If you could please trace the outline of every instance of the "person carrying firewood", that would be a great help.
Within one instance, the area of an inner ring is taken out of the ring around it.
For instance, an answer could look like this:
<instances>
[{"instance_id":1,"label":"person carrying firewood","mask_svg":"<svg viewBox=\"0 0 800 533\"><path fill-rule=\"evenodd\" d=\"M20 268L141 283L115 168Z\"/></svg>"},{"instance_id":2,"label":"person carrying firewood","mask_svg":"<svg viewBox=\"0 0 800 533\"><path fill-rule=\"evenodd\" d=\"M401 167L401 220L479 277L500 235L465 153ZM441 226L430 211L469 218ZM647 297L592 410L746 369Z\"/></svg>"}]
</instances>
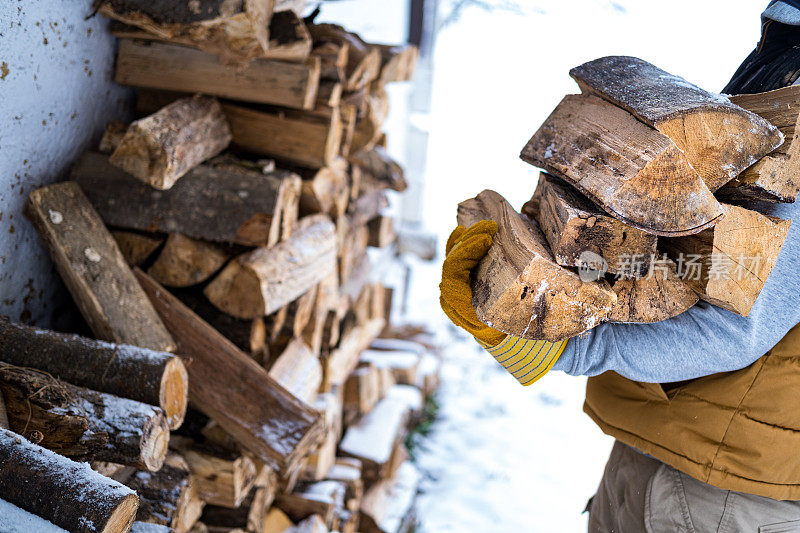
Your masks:
<instances>
[{"instance_id":1,"label":"person carrying firewood","mask_svg":"<svg viewBox=\"0 0 800 533\"><path fill-rule=\"evenodd\" d=\"M800 531L800 281L800 227L793 223L774 269L747 318L702 301L677 317L650 324L603 323L581 336L558 342L524 339L503 333L479 321L473 308L469 273L488 252L498 225L493 221L481 221L468 228L459 225L447 242L441 287L441 306L453 323L469 332L508 371L523 385L531 385L552 369L589 377L584 410L605 432L616 439L598 491L588 504L589 531L623 533L688 531L753 532ZM800 0L773 0L762 15L762 39L747 58L722 92L732 94L764 92L800 82ZM762 213L800 221L800 207L795 202L764 206Z\"/></svg>"}]
</instances>

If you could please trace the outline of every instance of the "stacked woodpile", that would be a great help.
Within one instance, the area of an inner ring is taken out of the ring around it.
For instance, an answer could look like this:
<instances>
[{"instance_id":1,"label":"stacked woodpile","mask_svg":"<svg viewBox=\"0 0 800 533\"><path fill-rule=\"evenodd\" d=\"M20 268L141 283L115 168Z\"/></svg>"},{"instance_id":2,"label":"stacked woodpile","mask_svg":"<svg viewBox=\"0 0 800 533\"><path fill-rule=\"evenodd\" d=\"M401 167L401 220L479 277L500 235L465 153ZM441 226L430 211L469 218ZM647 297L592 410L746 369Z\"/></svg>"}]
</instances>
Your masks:
<instances>
[{"instance_id":1,"label":"stacked woodpile","mask_svg":"<svg viewBox=\"0 0 800 533\"><path fill-rule=\"evenodd\" d=\"M20 531L34 523L37 531L244 532L401 532L413 526L413 505L419 479L404 442L438 383L439 360L423 333L391 326L392 290L375 275L396 261L393 219L383 214L388 191L405 189L403 169L387 155L381 125L389 108L384 84L411 79L417 49L370 44L341 27L300 18L294 10L277 11L272 1L168 2L99 1L98 11L115 19L114 32L121 38L115 79L138 88L139 119L130 124L110 123L97 150L82 154L68 180L33 191L25 208L95 339L48 331L0 319L0 454L0 514Z\"/></svg>"},{"instance_id":2,"label":"stacked woodpile","mask_svg":"<svg viewBox=\"0 0 800 533\"><path fill-rule=\"evenodd\" d=\"M762 214L766 202L794 202L800 190L800 143L796 136L800 104L800 87L789 87L761 94L729 96L710 93L639 59L630 57L605 57L577 67L569 72L581 88L581 94L566 95L522 150L521 159L544 170L533 195L518 214L499 194L489 190L459 205L458 222L467 225L486 218L499 222L499 230L489 254L480 264L473 279L474 303L479 318L500 330L526 338L556 340L573 337L605 321L645 323L668 319L690 309L699 299L747 317L775 264L792 222Z\"/></svg>"}]
</instances>

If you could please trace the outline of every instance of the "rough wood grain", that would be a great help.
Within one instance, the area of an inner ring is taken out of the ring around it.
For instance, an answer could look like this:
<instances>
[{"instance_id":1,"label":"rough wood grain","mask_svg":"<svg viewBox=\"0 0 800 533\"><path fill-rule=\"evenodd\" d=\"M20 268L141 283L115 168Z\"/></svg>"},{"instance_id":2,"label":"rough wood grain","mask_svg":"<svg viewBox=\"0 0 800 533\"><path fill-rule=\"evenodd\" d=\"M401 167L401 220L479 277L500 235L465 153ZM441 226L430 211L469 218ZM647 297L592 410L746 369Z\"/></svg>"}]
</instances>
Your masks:
<instances>
[{"instance_id":1,"label":"rough wood grain","mask_svg":"<svg viewBox=\"0 0 800 533\"><path fill-rule=\"evenodd\" d=\"M749 167L718 191L718 196L728 201L741 201L756 200L774 202L794 202L800 190L800 140L797 136L800 117L800 86L790 86L763 93L738 95L730 97L731 102L757 114L776 126L784 136L784 144Z\"/></svg>"},{"instance_id":2,"label":"rough wood grain","mask_svg":"<svg viewBox=\"0 0 800 533\"><path fill-rule=\"evenodd\" d=\"M316 46L326 42L331 42L341 45L347 44L347 63L345 69L345 86L347 90L355 90L364 86L380 75L381 59L380 51L375 47L363 41L357 34L349 32L342 27L334 24L322 23L324 24L309 24L309 31Z\"/></svg>"},{"instance_id":3,"label":"rough wood grain","mask_svg":"<svg viewBox=\"0 0 800 533\"><path fill-rule=\"evenodd\" d=\"M222 271L206 288L204 292L211 302L221 310L238 318L252 318L269 314L284 306L304 293L328 275L335 267L336 246L334 226L325 215L312 215L301 220L298 228L289 239L269 248L259 248L235 258Z\"/></svg>"},{"instance_id":4,"label":"rough wood grain","mask_svg":"<svg viewBox=\"0 0 800 533\"><path fill-rule=\"evenodd\" d=\"M97 337L106 340L162 351L172 351L175 345L139 286L113 238L76 182L62 182L33 191L25 207L25 213L40 235L74 300Z\"/></svg>"},{"instance_id":5,"label":"rough wood grain","mask_svg":"<svg viewBox=\"0 0 800 533\"><path fill-rule=\"evenodd\" d=\"M649 234L625 224L619 220L608 215L564 182L542 172L532 199L523 206L522 213L537 221L545 236L557 263L562 266L581 267L587 259L586 252L596 254L606 261L608 272L633 277L646 275L650 262L649 257L656 252L656 236ZM635 264L633 258L639 259Z\"/></svg>"},{"instance_id":6,"label":"rough wood grain","mask_svg":"<svg viewBox=\"0 0 800 533\"><path fill-rule=\"evenodd\" d=\"M55 377L76 385L161 407L172 430L181 425L186 411L188 386L186 369L179 357L172 354L126 345L117 345L76 336L44 330L11 322L0 317L0 360L13 365L35 368L46 372Z\"/></svg>"},{"instance_id":7,"label":"rough wood grain","mask_svg":"<svg viewBox=\"0 0 800 533\"><path fill-rule=\"evenodd\" d=\"M395 221L393 217L385 216L379 216L369 221L367 227L369 236L368 239L368 246L382 248L389 246L395 241L396 237L394 226Z\"/></svg>"},{"instance_id":8,"label":"rough wood grain","mask_svg":"<svg viewBox=\"0 0 800 533\"><path fill-rule=\"evenodd\" d=\"M322 370L319 359L315 355L302 340L293 339L283 352L275 361L269 369L269 374L272 378L297 397L310 405L316 397L322 381Z\"/></svg>"},{"instance_id":9,"label":"rough wood grain","mask_svg":"<svg viewBox=\"0 0 800 533\"><path fill-rule=\"evenodd\" d=\"M310 58L305 63L294 63L256 58L241 69L221 64L216 55L192 48L166 43L121 39L117 57L115 81L121 84L139 87L205 94L251 102L275 105L298 109L311 109L315 102L319 83L320 65L318 59Z\"/></svg>"},{"instance_id":10,"label":"rough wood grain","mask_svg":"<svg viewBox=\"0 0 800 533\"><path fill-rule=\"evenodd\" d=\"M253 533L265 533L265 525L267 514L275 496L275 487L253 488L238 508L234 508L212 505L205 508L202 518L203 523L211 527L225 528L229 529L236 528Z\"/></svg>"},{"instance_id":11,"label":"rough wood grain","mask_svg":"<svg viewBox=\"0 0 800 533\"><path fill-rule=\"evenodd\" d=\"M628 112L592 95L569 95L564 98L523 149L521 155L523 160L566 180L614 216L649 233L666 236L696 233L715 223L721 214L721 208L701 177L688 161L685 155L669 138L639 121Z\"/></svg>"},{"instance_id":12,"label":"rough wood grain","mask_svg":"<svg viewBox=\"0 0 800 533\"><path fill-rule=\"evenodd\" d=\"M478 318L483 322L503 332L526 338L556 341L571 337L590 329L606 318L616 299L615 293L599 282L583 282L575 273L556 264L543 235L535 222L515 212L504 198L495 192L487 189L474 198L461 203L458 208L458 223L468 227L479 220L495 220L499 228L488 253L473 273L473 302Z\"/></svg>"},{"instance_id":13,"label":"rough wood grain","mask_svg":"<svg viewBox=\"0 0 800 533\"><path fill-rule=\"evenodd\" d=\"M788 233L791 221L763 215L757 212L731 205L724 205L726 215L715 227L696 235L671 239L660 239L659 247L669 253L670 257L677 262L679 276L704 300L743 316L747 316L771 273Z\"/></svg>"},{"instance_id":14,"label":"rough wood grain","mask_svg":"<svg viewBox=\"0 0 800 533\"><path fill-rule=\"evenodd\" d=\"M49 451L26 440L13 432L0 428L0 464L5 465L0 471L0 498L69 531L78 531L110 533L123 533L129 530L134 520L138 505L138 498L132 490L91 470L88 464L78 463Z\"/></svg>"},{"instance_id":15,"label":"rough wood grain","mask_svg":"<svg viewBox=\"0 0 800 533\"><path fill-rule=\"evenodd\" d=\"M347 162L341 158L337 158L331 164L318 170L304 171L297 168L297 172L303 180L300 201L300 216L306 216L311 214L320 213L328 214L334 218L345 213L349 197L349 190L347 172Z\"/></svg>"},{"instance_id":16,"label":"rough wood grain","mask_svg":"<svg viewBox=\"0 0 800 533\"><path fill-rule=\"evenodd\" d=\"M168 189L187 172L202 162L218 154L227 147L232 138L229 126L218 101L210 97L198 95L193 97L179 99L153 114L132 122L109 159L111 163L157 189Z\"/></svg>"},{"instance_id":17,"label":"rough wood grain","mask_svg":"<svg viewBox=\"0 0 800 533\"><path fill-rule=\"evenodd\" d=\"M388 154L385 148L380 146L376 146L371 149L359 152L349 158L350 162L354 165L358 165L368 176L368 183L365 184L368 189L386 188L401 192L405 191L407 184L405 177L403 168L393 159Z\"/></svg>"},{"instance_id":18,"label":"rough wood grain","mask_svg":"<svg viewBox=\"0 0 800 533\"><path fill-rule=\"evenodd\" d=\"M87 151L81 158L71 173L104 221L109 225L137 230L181 233L192 238L224 243L236 243L250 246L273 245L279 240L285 192L288 187L299 187L299 178L292 173L280 171L265 174L244 169L218 168L208 165L200 165L188 173L169 190L156 191L110 164L107 157Z\"/></svg>"},{"instance_id":19,"label":"rough wood grain","mask_svg":"<svg viewBox=\"0 0 800 533\"><path fill-rule=\"evenodd\" d=\"M148 274L161 284L172 287L187 287L201 283L209 278L221 268L229 258L228 254L220 248L210 243L187 237L179 233L171 233L164 246L156 259L148 270Z\"/></svg>"},{"instance_id":20,"label":"rough wood grain","mask_svg":"<svg viewBox=\"0 0 800 533\"><path fill-rule=\"evenodd\" d=\"M136 270L137 277L162 318L175 337L178 345L178 352L184 360L189 374L189 398L192 405L217 422L235 439L258 458L282 473L293 470L300 459L317 443L322 430L319 416L273 380L261 366L239 350L231 343L143 272ZM224 387L219 385L222 376L229 376Z\"/></svg>"},{"instance_id":21,"label":"rough wood grain","mask_svg":"<svg viewBox=\"0 0 800 533\"><path fill-rule=\"evenodd\" d=\"M678 315L692 307L699 299L696 293L682 280L678 278L675 263L668 259L659 259L654 261L647 275L634 279L617 279L612 285L612 290L617 294L617 299L607 319L610 322L639 323L649 323L661 321Z\"/></svg>"},{"instance_id":22,"label":"rough wood grain","mask_svg":"<svg viewBox=\"0 0 800 533\"><path fill-rule=\"evenodd\" d=\"M130 231L116 230L111 233L128 265L132 267L135 266L140 266L147 261L150 257L164 242L164 237L157 235L147 235Z\"/></svg>"},{"instance_id":23,"label":"rough wood grain","mask_svg":"<svg viewBox=\"0 0 800 533\"><path fill-rule=\"evenodd\" d=\"M381 44L376 46L380 52L381 58L381 67L379 79L382 84L393 82L409 81L413 79L413 75L419 56L419 49L413 45L389 45Z\"/></svg>"},{"instance_id":24,"label":"rough wood grain","mask_svg":"<svg viewBox=\"0 0 800 533\"><path fill-rule=\"evenodd\" d=\"M595 94L629 111L645 123L657 129L672 140L686 155L688 161L702 177L709 189L715 191L765 155L781 145L782 136L775 126L757 115L733 104L724 96L707 92L679 77L668 73L638 58L625 56L608 56L591 61L570 70L570 74L585 93Z\"/></svg>"}]
</instances>

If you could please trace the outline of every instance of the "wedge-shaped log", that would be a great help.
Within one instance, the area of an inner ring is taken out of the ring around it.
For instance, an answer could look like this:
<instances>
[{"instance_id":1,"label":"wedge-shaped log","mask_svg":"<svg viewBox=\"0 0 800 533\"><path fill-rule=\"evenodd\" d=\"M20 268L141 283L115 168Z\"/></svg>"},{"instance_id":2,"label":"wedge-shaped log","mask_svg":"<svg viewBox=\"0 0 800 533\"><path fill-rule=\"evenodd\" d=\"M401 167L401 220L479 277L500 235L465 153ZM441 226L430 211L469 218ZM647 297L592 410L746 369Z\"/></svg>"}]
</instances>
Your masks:
<instances>
[{"instance_id":1,"label":"wedge-shaped log","mask_svg":"<svg viewBox=\"0 0 800 533\"><path fill-rule=\"evenodd\" d=\"M188 173L169 190L157 191L110 164L106 156L88 151L81 158L72 172L72 178L77 181L106 224L123 228L167 233L178 232L192 238L224 243L234 243L252 246L270 246L278 242L287 191L300 186L298 177L292 173L279 171L265 175L258 172L226 167L218 168L208 165L200 165Z\"/></svg>"},{"instance_id":2,"label":"wedge-shaped log","mask_svg":"<svg viewBox=\"0 0 800 533\"><path fill-rule=\"evenodd\" d=\"M322 213L337 217L345 213L349 199L349 191L347 171L347 163L343 158L338 158L329 165L318 170L296 170L303 180L300 201L300 212L302 216L318 213Z\"/></svg>"},{"instance_id":3,"label":"wedge-shaped log","mask_svg":"<svg viewBox=\"0 0 800 533\"><path fill-rule=\"evenodd\" d=\"M121 230L111 232L122 254L129 266L140 266L148 260L164 241L163 237L156 235L146 235L134 232Z\"/></svg>"},{"instance_id":4,"label":"wedge-shaped log","mask_svg":"<svg viewBox=\"0 0 800 533\"><path fill-rule=\"evenodd\" d=\"M616 299L615 293L599 282L583 282L577 274L556 264L543 235L535 222L515 212L504 198L495 192L487 189L474 198L461 203L458 208L458 223L467 227L481 220L495 220L499 228L488 253L473 273L473 302L478 318L483 322L503 332L526 338L556 341L571 337L590 329L605 319Z\"/></svg>"},{"instance_id":5,"label":"wedge-shaped log","mask_svg":"<svg viewBox=\"0 0 800 533\"><path fill-rule=\"evenodd\" d=\"M325 23L321 24L309 24L309 30L315 46L330 42L343 46L347 45L347 63L345 67L345 88L351 91L361 88L371 81L376 79L380 75L381 59L380 51L375 47L365 42L356 34L348 31L337 25Z\"/></svg>"},{"instance_id":6,"label":"wedge-shaped log","mask_svg":"<svg viewBox=\"0 0 800 533\"><path fill-rule=\"evenodd\" d=\"M149 302L139 287L118 246L87 198L75 182L61 182L33 191L25 207L25 213L40 235L73 298L96 336L101 339L163 351L172 351L175 345Z\"/></svg>"},{"instance_id":7,"label":"wedge-shaped log","mask_svg":"<svg viewBox=\"0 0 800 533\"><path fill-rule=\"evenodd\" d=\"M284 351L274 362L269 371L269 375L294 395L310 405L316 397L322 381L322 369L319 360L303 341L299 339L293 339Z\"/></svg>"},{"instance_id":8,"label":"wedge-shaped log","mask_svg":"<svg viewBox=\"0 0 800 533\"><path fill-rule=\"evenodd\" d=\"M110 162L153 187L162 190L171 188L178 179L198 164L218 154L227 147L232 138L229 126L218 101L210 97L198 95L177 100L153 114L132 123L109 158Z\"/></svg>"},{"instance_id":9,"label":"wedge-shaped log","mask_svg":"<svg viewBox=\"0 0 800 533\"><path fill-rule=\"evenodd\" d=\"M564 182L541 172L536 190L531 200L523 206L522 213L537 221L545 236L557 263L562 266L581 267L587 260L586 251L598 255L606 261L608 272L633 277L645 275L650 263L649 259L656 251L657 237L625 224L619 220L608 215Z\"/></svg>"},{"instance_id":10,"label":"wedge-shaped log","mask_svg":"<svg viewBox=\"0 0 800 533\"><path fill-rule=\"evenodd\" d=\"M608 317L609 322L639 323L650 323L668 319L682 313L692 307L699 299L696 293L682 280L677 276L676 265L670 259L656 259L646 276L633 279L617 279L611 287L617 296L617 300ZM650 261L649 255L646 261Z\"/></svg>"},{"instance_id":11,"label":"wedge-shaped log","mask_svg":"<svg viewBox=\"0 0 800 533\"><path fill-rule=\"evenodd\" d=\"M737 95L730 97L731 102L757 114L779 128L784 137L784 144L749 167L718 191L718 196L730 201L739 201L756 200L772 202L794 202L800 191L800 143L798 127L800 120L800 86L789 86L765 93Z\"/></svg>"},{"instance_id":12,"label":"wedge-shaped log","mask_svg":"<svg viewBox=\"0 0 800 533\"><path fill-rule=\"evenodd\" d=\"M156 259L148 270L148 274L161 284L172 287L187 287L201 283L209 278L223 266L229 257L227 253L219 247L213 244L190 238L179 233L172 233L168 238L164 246Z\"/></svg>"},{"instance_id":13,"label":"wedge-shaped log","mask_svg":"<svg viewBox=\"0 0 800 533\"><path fill-rule=\"evenodd\" d=\"M319 59L309 58L305 63L294 63L261 59L255 59L242 68L223 65L215 54L170 43L150 42L121 39L117 59L115 81L121 84L139 87L205 94L251 102L269 104L298 109L311 109L315 103L319 82L320 68Z\"/></svg>"},{"instance_id":14,"label":"wedge-shaped log","mask_svg":"<svg viewBox=\"0 0 800 533\"><path fill-rule=\"evenodd\" d=\"M104 533L122 533L128 531L133 523L138 505L138 499L134 491L94 471L85 463L78 463L40 447L5 429L0 429L0 463L3 467L0 471L0 498L69 531L80 531Z\"/></svg>"},{"instance_id":15,"label":"wedge-shaped log","mask_svg":"<svg viewBox=\"0 0 800 533\"><path fill-rule=\"evenodd\" d=\"M362 501L359 531L366 533L403 533L412 530L415 522L414 511L414 503L422 477L416 467L411 462L405 462L399 468L393 478L380 481L366 492Z\"/></svg>"},{"instance_id":16,"label":"wedge-shaped log","mask_svg":"<svg viewBox=\"0 0 800 533\"><path fill-rule=\"evenodd\" d=\"M677 263L679 276L704 300L743 316L748 315L777 261L780 252L788 233L791 221L768 216L733 205L724 205L726 215L714 228L693 236L671 239L660 239L659 245Z\"/></svg>"},{"instance_id":17,"label":"wedge-shaped log","mask_svg":"<svg viewBox=\"0 0 800 533\"><path fill-rule=\"evenodd\" d=\"M261 460L281 472L292 471L300 459L313 448L321 437L322 429L319 415L273 380L261 366L242 352L151 278L137 269L137 278L176 340L178 347L177 351L184 359L189 375L189 403L214 420L237 441ZM220 386L220 379L225 380L224 386Z\"/></svg>"},{"instance_id":18,"label":"wedge-shaped log","mask_svg":"<svg viewBox=\"0 0 800 533\"><path fill-rule=\"evenodd\" d=\"M259 248L235 258L222 271L206 288L204 292L211 302L221 310L238 318L253 318L270 314L289 303L303 294L333 271L336 257L335 227L325 215L312 215L301 220L298 228L289 239L269 248Z\"/></svg>"},{"instance_id":19,"label":"wedge-shaped log","mask_svg":"<svg viewBox=\"0 0 800 533\"><path fill-rule=\"evenodd\" d=\"M597 95L629 111L645 123L657 129L672 140L685 154L688 161L698 172L710 190L715 191L765 155L781 145L783 138L779 131L765 119L730 102L725 96L710 93L691 84L682 78L668 73L638 58L625 56L610 56L597 59L571 69L570 73L584 92Z\"/></svg>"},{"instance_id":20,"label":"wedge-shaped log","mask_svg":"<svg viewBox=\"0 0 800 533\"><path fill-rule=\"evenodd\" d=\"M381 56L381 70L379 79L382 84L393 82L410 81L413 77L413 75L419 55L419 49L413 45L374 45L379 49Z\"/></svg>"},{"instance_id":21,"label":"wedge-shaped log","mask_svg":"<svg viewBox=\"0 0 800 533\"><path fill-rule=\"evenodd\" d=\"M721 208L701 177L688 161L684 153L669 138L643 123L626 111L593 95L567 95L522 150L521 156L523 160L566 180L614 216L649 233L666 236L696 233L715 223L721 214Z\"/></svg>"},{"instance_id":22,"label":"wedge-shaped log","mask_svg":"<svg viewBox=\"0 0 800 533\"><path fill-rule=\"evenodd\" d=\"M341 336L338 347L329 351L324 349L321 357L323 368L323 383L322 390L326 391L334 387L343 385L351 373L358 365L360 355L380 333L386 324L383 319L375 319L360 325L356 325Z\"/></svg>"},{"instance_id":23,"label":"wedge-shaped log","mask_svg":"<svg viewBox=\"0 0 800 533\"><path fill-rule=\"evenodd\" d=\"M172 430L181 425L186 411L188 387L187 372L180 358L172 354L126 345L117 345L85 338L12 323L0 317L0 360L12 365L36 368L72 384L161 407Z\"/></svg>"},{"instance_id":24,"label":"wedge-shaped log","mask_svg":"<svg viewBox=\"0 0 800 533\"><path fill-rule=\"evenodd\" d=\"M75 386L37 370L0 363L0 387L4 400L11 430L24 434L44 447L77 459L115 462L153 471L158 470L164 462L169 440L169 429L162 410L147 404Z\"/></svg>"}]
</instances>

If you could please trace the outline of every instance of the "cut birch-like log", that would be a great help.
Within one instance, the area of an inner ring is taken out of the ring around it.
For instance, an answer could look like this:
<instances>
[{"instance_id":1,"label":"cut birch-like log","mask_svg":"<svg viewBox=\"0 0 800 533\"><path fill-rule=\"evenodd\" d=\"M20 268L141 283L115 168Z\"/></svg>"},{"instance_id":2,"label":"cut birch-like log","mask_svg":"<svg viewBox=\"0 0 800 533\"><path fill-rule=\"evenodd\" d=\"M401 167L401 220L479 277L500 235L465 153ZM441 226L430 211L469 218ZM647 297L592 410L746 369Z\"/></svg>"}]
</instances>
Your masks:
<instances>
[{"instance_id":1,"label":"cut birch-like log","mask_svg":"<svg viewBox=\"0 0 800 533\"><path fill-rule=\"evenodd\" d=\"M334 24L322 23L324 24L309 24L309 30L315 45L327 42L331 42L342 45L346 42L348 56L345 71L345 86L347 90L355 90L362 87L380 75L381 59L380 51L375 47L363 41L357 34L349 32L342 27Z\"/></svg>"},{"instance_id":2,"label":"cut birch-like log","mask_svg":"<svg viewBox=\"0 0 800 533\"><path fill-rule=\"evenodd\" d=\"M725 216L715 227L699 234L680 238L659 240L659 247L667 252L677 264L678 275L704 300L743 316L748 315L775 265L788 233L791 221L768 216L744 208L725 204Z\"/></svg>"},{"instance_id":3,"label":"cut birch-like log","mask_svg":"<svg viewBox=\"0 0 800 533\"><path fill-rule=\"evenodd\" d=\"M393 478L380 481L365 493L362 503L359 530L365 533L406 533L413 530L415 522L414 503L422 476L415 466L409 462L405 462L398 469Z\"/></svg>"},{"instance_id":4,"label":"cut birch-like log","mask_svg":"<svg viewBox=\"0 0 800 533\"><path fill-rule=\"evenodd\" d=\"M222 271L206 288L204 292L211 302L221 310L238 318L251 318L267 315L288 304L318 283L335 268L336 247L334 226L325 215L312 215L301 220L297 229L290 238L270 248L259 248L235 258Z\"/></svg>"},{"instance_id":5,"label":"cut birch-like log","mask_svg":"<svg viewBox=\"0 0 800 533\"><path fill-rule=\"evenodd\" d=\"M147 404L76 386L56 379L44 372L0 362L0 386L7 412L10 429L53 451L77 459L115 462L154 471L159 469L164 461L169 440L169 428L162 410Z\"/></svg>"},{"instance_id":6,"label":"cut birch-like log","mask_svg":"<svg viewBox=\"0 0 800 533\"><path fill-rule=\"evenodd\" d=\"M253 488L249 494L237 508L232 508L214 505L206 506L202 516L202 522L210 527L222 527L231 529L236 528L253 533L266 533L265 525L268 511L275 497L275 487Z\"/></svg>"},{"instance_id":7,"label":"cut birch-like log","mask_svg":"<svg viewBox=\"0 0 800 533\"><path fill-rule=\"evenodd\" d=\"M153 235L146 235L129 231L117 230L111 232L122 254L129 266L140 266L148 260L164 241L163 236Z\"/></svg>"},{"instance_id":8,"label":"cut birch-like log","mask_svg":"<svg viewBox=\"0 0 800 533\"><path fill-rule=\"evenodd\" d=\"M582 267L587 259L587 252L591 253L591 258L601 257L606 263L608 272L629 277L645 276L649 267L651 255L656 253L656 236L644 232L608 215L565 183L541 172L536 190L531 200L523 206L522 213L537 221L545 236L557 263L562 266Z\"/></svg>"},{"instance_id":9,"label":"cut birch-like log","mask_svg":"<svg viewBox=\"0 0 800 533\"><path fill-rule=\"evenodd\" d=\"M626 110L670 138L685 155L688 162L701 176L710 190L715 191L765 155L781 145L783 137L776 127L763 118L732 103L725 96L708 92L641 59L627 56L608 56L591 61L570 70L570 74L585 93L597 95Z\"/></svg>"},{"instance_id":10,"label":"cut birch-like log","mask_svg":"<svg viewBox=\"0 0 800 533\"><path fill-rule=\"evenodd\" d=\"M319 359L311 351L302 340L294 339L289 344L284 351L271 366L268 375L297 397L310 405L316 396L322 381L322 370Z\"/></svg>"},{"instance_id":11,"label":"cut birch-like log","mask_svg":"<svg viewBox=\"0 0 800 533\"><path fill-rule=\"evenodd\" d=\"M81 158L72 173L72 179L76 180L106 224L122 228L169 233L181 233L192 238L224 243L235 243L250 246L271 246L279 241L285 191L288 187L299 187L299 178L290 172L278 171L269 174L227 167L218 168L208 165L200 165L188 173L169 190L157 191L110 164L106 156L88 151Z\"/></svg>"},{"instance_id":12,"label":"cut birch-like log","mask_svg":"<svg viewBox=\"0 0 800 533\"><path fill-rule=\"evenodd\" d=\"M658 259L653 262L647 275L632 279L617 279L612 285L612 290L617 294L617 299L607 319L610 322L637 323L649 323L661 321L678 315L692 307L699 299L696 293L682 280L677 275L675 263L668 259ZM652 258L648 257L646 261L650 262Z\"/></svg>"},{"instance_id":13,"label":"cut birch-like log","mask_svg":"<svg viewBox=\"0 0 800 533\"><path fill-rule=\"evenodd\" d=\"M185 460L189 467L199 498L209 504L234 508L239 507L254 485L256 474L256 468L252 459L245 454L241 454L210 446L205 446L195 443L191 439L181 436L173 436L170 446L179 453Z\"/></svg>"},{"instance_id":14,"label":"cut birch-like log","mask_svg":"<svg viewBox=\"0 0 800 533\"><path fill-rule=\"evenodd\" d=\"M120 168L156 189L168 189L187 172L204 161L218 154L227 147L232 138L229 126L218 101L211 97L197 95L193 97L178 99L150 116L132 122L109 159L110 163Z\"/></svg>"},{"instance_id":15,"label":"cut birch-like log","mask_svg":"<svg viewBox=\"0 0 800 533\"><path fill-rule=\"evenodd\" d=\"M369 221L367 226L369 235L368 242L368 246L382 248L389 246L395 241L396 237L394 226L394 218L387 216L379 216Z\"/></svg>"},{"instance_id":16,"label":"cut birch-like log","mask_svg":"<svg viewBox=\"0 0 800 533\"><path fill-rule=\"evenodd\" d=\"M199 497L187 463L180 455L169 453L160 471L155 472L137 471L124 483L138 494L140 502L136 517L138 522L168 526L177 533L186 533L200 517L204 503Z\"/></svg>"},{"instance_id":17,"label":"cut birch-like log","mask_svg":"<svg viewBox=\"0 0 800 533\"><path fill-rule=\"evenodd\" d=\"M615 294L601 282L585 282L575 273L556 264L542 233L534 221L515 212L504 198L493 191L487 190L458 205L458 223L467 227L481 220L494 220L499 226L491 247L474 272L472 284L473 302L478 318L488 325L503 332L526 338L556 341L574 336L594 327L606 318L616 299Z\"/></svg>"},{"instance_id":18,"label":"cut birch-like log","mask_svg":"<svg viewBox=\"0 0 800 533\"><path fill-rule=\"evenodd\" d=\"M566 180L614 216L649 233L666 236L673 236L696 233L718 221L722 209L702 178L689 162L682 150L666 136L636 119L632 114L593 95L566 95L523 149L520 156L525 161Z\"/></svg>"},{"instance_id":19,"label":"cut birch-like log","mask_svg":"<svg viewBox=\"0 0 800 533\"><path fill-rule=\"evenodd\" d=\"M188 387L187 370L179 357L172 354L126 345L117 345L76 336L44 330L11 322L0 317L0 361L13 365L35 368L75 385L157 406L163 410L170 428L175 429L181 425L186 411Z\"/></svg>"},{"instance_id":20,"label":"cut birch-like log","mask_svg":"<svg viewBox=\"0 0 800 533\"><path fill-rule=\"evenodd\" d=\"M115 81L123 85L156 89L205 94L244 101L267 104L299 109L311 109L316 99L320 72L319 60L313 57L302 63L295 63L262 59L255 59L242 68L222 64L216 55L203 51L170 43L137 41L121 38L117 57Z\"/></svg>"},{"instance_id":21,"label":"cut birch-like log","mask_svg":"<svg viewBox=\"0 0 800 533\"><path fill-rule=\"evenodd\" d=\"M350 157L350 162L355 165L358 165L370 178L367 186L371 188L386 188L401 192L407 188L407 183L405 177L403 168L389 156L385 148L376 146L371 149L362 151Z\"/></svg>"},{"instance_id":22,"label":"cut birch-like log","mask_svg":"<svg viewBox=\"0 0 800 533\"><path fill-rule=\"evenodd\" d=\"M334 109L328 117L282 109L278 111L254 109L230 103L223 103L223 108L229 121L233 136L232 144L239 149L252 153L277 159L298 165L314 168L320 168L332 163L339 154L339 150L342 139L342 126L338 110Z\"/></svg>"},{"instance_id":23,"label":"cut birch-like log","mask_svg":"<svg viewBox=\"0 0 800 533\"><path fill-rule=\"evenodd\" d=\"M87 198L75 182L61 182L33 191L25 207L25 213L43 240L61 276L84 317L98 338L161 351L172 351L175 345L136 281L118 246Z\"/></svg>"},{"instance_id":24,"label":"cut birch-like log","mask_svg":"<svg viewBox=\"0 0 800 533\"><path fill-rule=\"evenodd\" d=\"M777 127L784 136L784 144L746 169L718 191L718 196L726 200L737 201L756 200L774 202L794 202L800 191L800 140L797 136L800 119L800 86L793 85L764 93L730 96L731 102L759 115Z\"/></svg>"},{"instance_id":25,"label":"cut birch-like log","mask_svg":"<svg viewBox=\"0 0 800 533\"><path fill-rule=\"evenodd\" d=\"M117 482L107 478L92 470L88 464L75 462L32 443L10 431L0 428L0 482L0 498L69 531L78 531L110 533L123 533L129 530L134 520L138 504L138 498L132 490Z\"/></svg>"},{"instance_id":26,"label":"cut birch-like log","mask_svg":"<svg viewBox=\"0 0 800 533\"><path fill-rule=\"evenodd\" d=\"M168 237L164 246L156 259L148 270L148 274L161 284L171 287L187 287L201 283L209 278L223 266L230 256L226 252L213 244L190 238L179 233L172 233Z\"/></svg>"},{"instance_id":27,"label":"cut birch-like log","mask_svg":"<svg viewBox=\"0 0 800 533\"><path fill-rule=\"evenodd\" d=\"M258 458L282 473L293 470L301 458L318 443L322 432L321 421L318 414L270 378L265 370L144 273L136 270L137 277L165 323L175 337L178 347L177 351L184 359L189 376L189 400L196 408L219 423L230 435ZM225 386L220 386L220 379L225 379Z\"/></svg>"}]
</instances>

